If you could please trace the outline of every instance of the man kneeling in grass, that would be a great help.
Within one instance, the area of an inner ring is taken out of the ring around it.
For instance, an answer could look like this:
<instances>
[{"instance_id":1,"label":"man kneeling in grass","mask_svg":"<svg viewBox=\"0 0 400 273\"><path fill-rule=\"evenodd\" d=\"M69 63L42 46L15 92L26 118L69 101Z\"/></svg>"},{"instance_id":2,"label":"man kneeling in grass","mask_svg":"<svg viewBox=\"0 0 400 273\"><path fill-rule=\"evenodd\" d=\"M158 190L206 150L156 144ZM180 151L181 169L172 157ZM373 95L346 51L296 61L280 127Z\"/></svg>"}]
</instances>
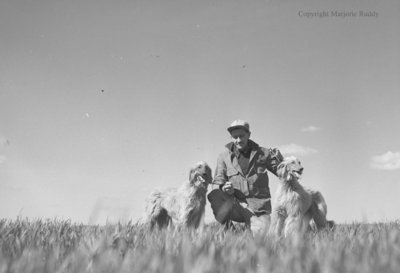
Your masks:
<instances>
[{"instance_id":1,"label":"man kneeling in grass","mask_svg":"<svg viewBox=\"0 0 400 273\"><path fill-rule=\"evenodd\" d=\"M248 122L241 120L235 120L227 129L231 137L231 142L226 145L226 150L219 155L213 183L213 190L207 195L216 220L227 227L231 226L232 221L244 223L251 228L252 232L257 232L269 226L271 209L271 198L269 184L268 171L276 175L278 165L282 162L283 158L278 149L268 149L260 146L250 139L250 127Z\"/></svg>"}]
</instances>

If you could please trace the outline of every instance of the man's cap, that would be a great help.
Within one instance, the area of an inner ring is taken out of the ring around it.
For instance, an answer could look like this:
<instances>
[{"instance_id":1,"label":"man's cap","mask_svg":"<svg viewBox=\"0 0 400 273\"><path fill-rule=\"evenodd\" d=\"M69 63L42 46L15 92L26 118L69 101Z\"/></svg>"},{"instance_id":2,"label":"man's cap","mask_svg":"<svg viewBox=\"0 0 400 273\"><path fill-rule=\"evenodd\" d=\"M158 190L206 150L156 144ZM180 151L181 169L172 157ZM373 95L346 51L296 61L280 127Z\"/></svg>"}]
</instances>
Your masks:
<instances>
[{"instance_id":1,"label":"man's cap","mask_svg":"<svg viewBox=\"0 0 400 273\"><path fill-rule=\"evenodd\" d=\"M236 120L231 123L231 124L227 129L230 134L234 129L243 129L247 131L248 132L250 132L250 126L248 122L241 120Z\"/></svg>"}]
</instances>

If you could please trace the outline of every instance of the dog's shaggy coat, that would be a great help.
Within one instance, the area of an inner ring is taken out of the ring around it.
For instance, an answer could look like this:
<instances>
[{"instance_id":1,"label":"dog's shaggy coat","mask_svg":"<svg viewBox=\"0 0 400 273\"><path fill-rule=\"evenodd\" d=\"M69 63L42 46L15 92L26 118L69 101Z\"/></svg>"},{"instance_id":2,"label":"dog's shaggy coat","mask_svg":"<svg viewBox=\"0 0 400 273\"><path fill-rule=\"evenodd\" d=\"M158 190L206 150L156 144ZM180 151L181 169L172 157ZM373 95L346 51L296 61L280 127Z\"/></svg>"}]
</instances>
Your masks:
<instances>
[{"instance_id":1,"label":"dog's shaggy coat","mask_svg":"<svg viewBox=\"0 0 400 273\"><path fill-rule=\"evenodd\" d=\"M287 157L278 167L277 175L281 179L277 189L275 207L272 216L272 222L269 231L279 236L283 234L285 237L296 232L302 232L309 228L317 229L321 229L328 225L328 221L326 220L327 210L327 206L325 200L320 192L304 188L298 181L303 171L303 168L300 161L294 157Z\"/></svg>"},{"instance_id":2,"label":"dog's shaggy coat","mask_svg":"<svg viewBox=\"0 0 400 273\"><path fill-rule=\"evenodd\" d=\"M185 226L189 228L198 228L204 214L206 202L206 194L208 185L212 180L211 168L203 161L196 163L189 173L189 181L187 182L177 189L171 189L163 191L156 190L152 192L147 201L146 208L146 214L152 230L156 224L161 228L172 224L175 226Z\"/></svg>"}]
</instances>

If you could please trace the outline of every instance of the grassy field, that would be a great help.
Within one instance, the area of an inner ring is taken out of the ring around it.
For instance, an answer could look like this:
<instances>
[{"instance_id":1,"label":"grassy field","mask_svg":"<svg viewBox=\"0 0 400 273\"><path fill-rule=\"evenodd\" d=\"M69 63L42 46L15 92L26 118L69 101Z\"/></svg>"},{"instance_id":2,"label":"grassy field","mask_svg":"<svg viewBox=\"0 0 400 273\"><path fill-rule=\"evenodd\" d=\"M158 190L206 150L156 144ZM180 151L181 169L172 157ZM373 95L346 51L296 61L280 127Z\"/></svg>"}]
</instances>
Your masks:
<instances>
[{"instance_id":1,"label":"grassy field","mask_svg":"<svg viewBox=\"0 0 400 273\"><path fill-rule=\"evenodd\" d=\"M287 239L279 239L267 236L253 236L246 231L241 230L231 231L224 231L217 225L207 225L202 231L168 230L150 232L145 226L131 223L122 225L87 226L59 220L42 220L32 221L18 219L14 221L0 220L0 273L5 272L129 272L249 272L325 272L361 272L366 273L391 272L396 273L400 272L400 222L369 224L356 223L345 225L338 225L334 231L327 230Z\"/></svg>"}]
</instances>

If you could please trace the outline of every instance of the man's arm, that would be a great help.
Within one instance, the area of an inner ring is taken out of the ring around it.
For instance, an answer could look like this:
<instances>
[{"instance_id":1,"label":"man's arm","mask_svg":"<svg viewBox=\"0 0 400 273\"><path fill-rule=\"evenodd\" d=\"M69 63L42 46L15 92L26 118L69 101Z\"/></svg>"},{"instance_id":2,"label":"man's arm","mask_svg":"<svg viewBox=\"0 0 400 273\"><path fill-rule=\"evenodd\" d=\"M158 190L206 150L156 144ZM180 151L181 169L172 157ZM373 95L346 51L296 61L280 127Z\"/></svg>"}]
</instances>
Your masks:
<instances>
[{"instance_id":1,"label":"man's arm","mask_svg":"<svg viewBox=\"0 0 400 273\"><path fill-rule=\"evenodd\" d=\"M277 176L277 170L278 166L283 160L284 159L280 151L276 148L271 148L267 150L269 151L268 152L267 169L271 172L276 176Z\"/></svg>"},{"instance_id":2,"label":"man's arm","mask_svg":"<svg viewBox=\"0 0 400 273\"><path fill-rule=\"evenodd\" d=\"M217 166L215 170L215 172L214 179L212 183L220 186L224 185L226 183L228 179L226 173L227 168L222 155L219 155L218 159L217 160Z\"/></svg>"},{"instance_id":3,"label":"man's arm","mask_svg":"<svg viewBox=\"0 0 400 273\"><path fill-rule=\"evenodd\" d=\"M217 162L217 165L213 182L214 186L214 190L216 186L222 191L229 195L235 194L234 193L234 188L231 182L228 181L227 172L227 168L225 163L223 159L223 155L219 155Z\"/></svg>"}]
</instances>

